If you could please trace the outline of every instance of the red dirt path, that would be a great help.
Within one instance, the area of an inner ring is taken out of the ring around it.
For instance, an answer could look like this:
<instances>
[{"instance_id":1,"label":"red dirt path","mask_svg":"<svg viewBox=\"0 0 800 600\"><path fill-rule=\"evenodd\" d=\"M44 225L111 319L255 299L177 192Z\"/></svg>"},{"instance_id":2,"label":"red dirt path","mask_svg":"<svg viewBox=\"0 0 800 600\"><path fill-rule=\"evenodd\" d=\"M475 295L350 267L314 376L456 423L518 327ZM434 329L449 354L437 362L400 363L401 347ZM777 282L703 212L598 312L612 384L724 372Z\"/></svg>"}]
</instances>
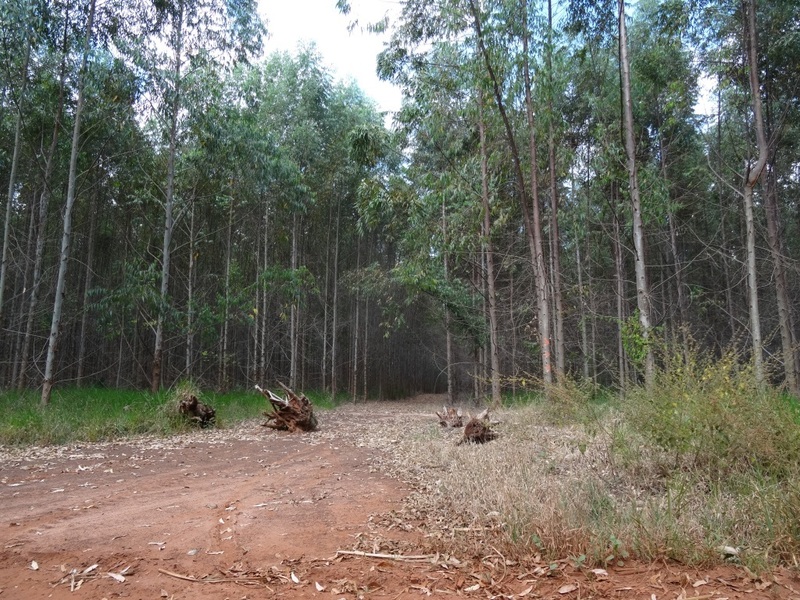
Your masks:
<instances>
[{"instance_id":1,"label":"red dirt path","mask_svg":"<svg viewBox=\"0 0 800 600\"><path fill-rule=\"evenodd\" d=\"M564 565L552 576L516 565L496 566L478 558L437 556L411 561L336 553L355 548L381 554L426 555L424 530L419 523L400 526L394 514L410 491L407 485L381 472L375 451L365 447L350 434L355 423L366 429L383 418L432 419L430 405L420 403L345 407L321 415L321 434L284 434L249 423L232 430L198 432L164 440L146 439L123 443L85 444L55 448L0 451L0 600L128 598L146 600L298 598L412 598L453 595L480 598L599 598L800 599L800 580L785 571L757 580L732 566L704 572L663 565L630 565L600 576Z\"/></svg>"}]
</instances>

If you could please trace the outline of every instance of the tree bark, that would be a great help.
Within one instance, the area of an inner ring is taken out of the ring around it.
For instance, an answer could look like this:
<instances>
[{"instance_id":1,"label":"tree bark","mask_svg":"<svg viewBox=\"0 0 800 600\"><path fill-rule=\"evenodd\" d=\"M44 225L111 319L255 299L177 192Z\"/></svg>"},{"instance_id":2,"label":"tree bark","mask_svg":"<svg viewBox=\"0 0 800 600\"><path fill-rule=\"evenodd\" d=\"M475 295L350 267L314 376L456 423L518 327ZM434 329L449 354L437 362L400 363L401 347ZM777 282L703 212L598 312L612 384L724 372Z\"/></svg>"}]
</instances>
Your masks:
<instances>
[{"instance_id":1,"label":"tree bark","mask_svg":"<svg viewBox=\"0 0 800 600\"><path fill-rule=\"evenodd\" d=\"M25 332L22 346L20 364L16 385L18 390L22 390L26 386L28 360L31 352L35 314L39 299L39 295L41 288L42 270L47 231L47 224L51 191L51 185L63 115L66 79L66 58L68 50L68 24L65 24L59 82L59 94L51 141L46 157L44 169L43 185L39 199L36 240L32 281L28 303Z\"/></svg>"},{"instance_id":2,"label":"tree bark","mask_svg":"<svg viewBox=\"0 0 800 600\"><path fill-rule=\"evenodd\" d=\"M446 355L446 368L447 390L448 403L452 405L454 401L453 378L453 345L452 336L450 328L451 324L451 315L446 303L443 305L444 316ZM449 265L447 227L447 216L446 211L445 194L442 197L442 213L443 257L444 278L446 283L449 281Z\"/></svg>"},{"instance_id":3,"label":"tree bark","mask_svg":"<svg viewBox=\"0 0 800 600\"><path fill-rule=\"evenodd\" d=\"M82 386L85 375L85 364L90 311L90 293L93 282L94 268L95 240L97 224L98 202L98 196L99 192L96 190L92 197L92 204L90 210L89 234L87 242L87 253L85 269L83 302L79 341L78 362L76 380L78 387Z\"/></svg>"},{"instance_id":4,"label":"tree bark","mask_svg":"<svg viewBox=\"0 0 800 600\"><path fill-rule=\"evenodd\" d=\"M773 264L776 298L786 385L790 392L796 396L800 393L797 379L794 331L794 322L789 295L789 287L784 255L783 237L780 227L780 218L775 181L775 172L769 168L766 175L766 185L765 202L767 229L767 237Z\"/></svg>"},{"instance_id":5,"label":"tree bark","mask_svg":"<svg viewBox=\"0 0 800 600\"><path fill-rule=\"evenodd\" d=\"M541 238L541 226L539 220L538 182L535 155L535 133L532 108L530 97L530 77L527 56L528 37L527 28L523 28L523 47L526 96L532 155L531 160L531 206L529 206L529 198L521 163L520 155L511 123L506 110L500 83L497 77L484 41L480 15L474 0L469 0L479 52L483 58L492 87L493 96L502 120L512 159L513 170L516 180L536 284L540 347L545 393L552 383L552 364L549 325L550 316L547 301L547 280Z\"/></svg>"},{"instance_id":6,"label":"tree bark","mask_svg":"<svg viewBox=\"0 0 800 600\"><path fill-rule=\"evenodd\" d=\"M22 103L27 83L28 68L31 46L29 41L26 48L22 71L23 78L20 93L16 103L16 117L14 143L11 165L9 173L9 181L2 244L2 257L0 265L0 326L2 326L4 314L4 294L8 263L8 255L10 243L12 209L16 186L16 177L21 149L22 117Z\"/></svg>"},{"instance_id":7,"label":"tree bark","mask_svg":"<svg viewBox=\"0 0 800 600\"><path fill-rule=\"evenodd\" d=\"M550 202L551 206L550 235L551 266L554 319L554 336L556 371L557 377L563 377L565 370L565 361L564 316L561 277L561 252L558 215L559 201L557 183L555 140L553 123L555 118L553 103L553 73L552 60L553 42L552 35L553 31L552 0L548 0L547 4L548 14L548 43L546 56L549 85L548 96L548 159Z\"/></svg>"},{"instance_id":8,"label":"tree bark","mask_svg":"<svg viewBox=\"0 0 800 600\"><path fill-rule=\"evenodd\" d=\"M181 68L183 57L183 0L178 1L178 13L173 17L174 51L174 87L171 107L169 144L167 160L167 176L165 194L165 214L162 250L162 267L158 314L155 334L151 381L151 392L156 393L161 386L163 355L163 344L165 313L168 303L171 255L171 242L175 224L174 211L174 200L178 125L181 102Z\"/></svg>"},{"instance_id":9,"label":"tree bark","mask_svg":"<svg viewBox=\"0 0 800 600\"><path fill-rule=\"evenodd\" d=\"M184 370L186 378L191 381L193 377L194 353L194 329L195 325L194 320L195 316L194 311L194 282L196 266L195 265L196 240L195 219L195 199L193 194L190 210L189 239L188 250L189 254L188 259L186 321L186 349Z\"/></svg>"},{"instance_id":10,"label":"tree bark","mask_svg":"<svg viewBox=\"0 0 800 600\"><path fill-rule=\"evenodd\" d=\"M499 407L502 403L500 377L497 302L495 279L494 254L491 233L491 213L489 199L488 174L488 156L486 142L485 122L483 116L483 98L479 96L478 106L479 112L478 120L480 144L481 168L481 195L483 211L482 228L482 234L486 259L486 278L488 301L490 332L490 357L492 406Z\"/></svg>"},{"instance_id":11,"label":"tree bark","mask_svg":"<svg viewBox=\"0 0 800 600\"><path fill-rule=\"evenodd\" d=\"M619 219L618 215L614 213L613 220L613 231L612 238L615 272L616 294L617 329L617 347L619 382L621 390L624 392L627 386L627 365L623 341L623 325L626 317L625 310L625 302L626 296L625 289L624 266Z\"/></svg>"},{"instance_id":12,"label":"tree bark","mask_svg":"<svg viewBox=\"0 0 800 600\"><path fill-rule=\"evenodd\" d=\"M763 354L758 295L753 197L754 189L764 170L768 156L768 148L764 126L758 67L758 50L756 32L756 0L742 0L745 18L744 40L749 70L749 81L753 113L753 124L756 134L758 157L754 164L746 166L744 175L743 196L746 230L748 301L755 376L760 385L764 380Z\"/></svg>"},{"instance_id":13,"label":"tree bark","mask_svg":"<svg viewBox=\"0 0 800 600\"><path fill-rule=\"evenodd\" d=\"M54 303L41 398L42 407L49 405L54 380L56 351L60 332L63 303L66 287L66 275L71 248L72 228L72 213L76 196L77 162L80 144L81 122L85 97L85 82L88 65L88 58L95 11L95 0L91 0L89 7L78 91L78 96L75 110L71 151L69 167L67 195L63 220L63 228Z\"/></svg>"},{"instance_id":14,"label":"tree bark","mask_svg":"<svg viewBox=\"0 0 800 600\"><path fill-rule=\"evenodd\" d=\"M627 160L626 164L629 178L629 189L632 211L632 228L635 256L634 256L637 303L642 339L646 351L644 369L645 384L648 388L652 386L655 374L655 364L652 346L652 315L650 290L647 281L645 247L645 237L638 180L631 91L630 66L625 18L624 0L618 0L619 49L622 96L624 143Z\"/></svg>"}]
</instances>

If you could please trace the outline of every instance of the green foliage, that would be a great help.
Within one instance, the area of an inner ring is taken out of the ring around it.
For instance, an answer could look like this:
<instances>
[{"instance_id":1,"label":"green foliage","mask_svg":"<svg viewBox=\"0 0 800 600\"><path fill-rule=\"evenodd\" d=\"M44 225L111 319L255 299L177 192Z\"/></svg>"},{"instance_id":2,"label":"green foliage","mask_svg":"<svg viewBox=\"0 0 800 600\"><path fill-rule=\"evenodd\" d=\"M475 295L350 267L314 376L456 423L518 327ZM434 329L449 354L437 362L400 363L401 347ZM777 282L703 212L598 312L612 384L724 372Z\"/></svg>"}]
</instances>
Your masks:
<instances>
[{"instance_id":1,"label":"green foliage","mask_svg":"<svg viewBox=\"0 0 800 600\"><path fill-rule=\"evenodd\" d=\"M646 338L640 320L640 312L637 310L624 321L623 320L621 333L623 346L627 356L637 369L642 370L649 350L653 344L652 337Z\"/></svg>"},{"instance_id":2,"label":"green foliage","mask_svg":"<svg viewBox=\"0 0 800 600\"><path fill-rule=\"evenodd\" d=\"M693 352L685 362L682 355L668 356L666 365L658 374L652 391L638 389L629 395L624 406L625 412L635 429L673 458L672 467L699 470L714 480L750 472L782 480L795 473L800 462L800 422L797 410L774 388L758 385L751 364L742 362L736 352L729 350L720 359Z\"/></svg>"},{"instance_id":3,"label":"green foliage","mask_svg":"<svg viewBox=\"0 0 800 600\"><path fill-rule=\"evenodd\" d=\"M155 395L138 391L97 388L69 388L56 390L49 406L43 409L38 406L38 396L34 391L24 393L8 392L0 394L0 445L55 445L81 441L95 441L114 440L142 434L168 435L187 430L186 420L180 417L176 408L184 394L194 394L217 411L217 427L230 427L247 420L260 418L265 408L263 396L253 391L221 394L203 391L193 382L181 382L172 390L164 391ZM329 408L333 404L326 394L310 392L309 397L317 408Z\"/></svg>"}]
</instances>

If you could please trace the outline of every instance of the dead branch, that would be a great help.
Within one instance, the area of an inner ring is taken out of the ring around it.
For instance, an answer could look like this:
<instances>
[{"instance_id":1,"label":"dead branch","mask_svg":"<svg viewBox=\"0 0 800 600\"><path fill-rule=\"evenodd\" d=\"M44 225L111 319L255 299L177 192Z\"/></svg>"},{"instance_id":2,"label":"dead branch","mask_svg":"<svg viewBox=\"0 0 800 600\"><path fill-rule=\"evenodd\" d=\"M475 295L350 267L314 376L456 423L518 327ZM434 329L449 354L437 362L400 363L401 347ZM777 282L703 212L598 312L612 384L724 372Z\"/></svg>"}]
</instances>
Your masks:
<instances>
[{"instance_id":1,"label":"dead branch","mask_svg":"<svg viewBox=\"0 0 800 600\"><path fill-rule=\"evenodd\" d=\"M370 553L359 551L337 550L335 555L349 555L390 560L407 561L425 561L432 560L437 555L399 555L375 553Z\"/></svg>"}]
</instances>

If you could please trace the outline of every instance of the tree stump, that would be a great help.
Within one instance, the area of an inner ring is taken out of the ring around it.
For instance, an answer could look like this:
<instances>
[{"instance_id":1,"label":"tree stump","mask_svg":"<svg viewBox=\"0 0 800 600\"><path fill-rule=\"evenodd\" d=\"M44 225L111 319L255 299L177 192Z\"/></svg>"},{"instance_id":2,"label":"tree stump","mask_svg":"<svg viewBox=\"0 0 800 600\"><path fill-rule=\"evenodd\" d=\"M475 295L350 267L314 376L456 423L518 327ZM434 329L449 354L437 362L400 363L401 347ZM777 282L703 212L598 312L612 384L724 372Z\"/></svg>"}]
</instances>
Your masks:
<instances>
[{"instance_id":1,"label":"tree stump","mask_svg":"<svg viewBox=\"0 0 800 600\"><path fill-rule=\"evenodd\" d=\"M256 389L264 395L270 403L272 410L264 411L267 421L261 425L274 429L293 432L300 431L316 431L319 422L313 412L313 407L309 399L303 394L298 395L286 386L278 382L286 393L286 398L282 398L272 392L255 385Z\"/></svg>"},{"instance_id":2,"label":"tree stump","mask_svg":"<svg viewBox=\"0 0 800 600\"><path fill-rule=\"evenodd\" d=\"M197 424L202 428L206 428L215 425L215 410L208 405L202 402L193 394L179 402L179 413L184 416L189 420Z\"/></svg>"},{"instance_id":3,"label":"tree stump","mask_svg":"<svg viewBox=\"0 0 800 600\"><path fill-rule=\"evenodd\" d=\"M464 428L463 437L459 440L458 445L466 443L471 443L482 444L497 438L497 433L491 429L491 424L489 420L488 409L475 417L471 417Z\"/></svg>"},{"instance_id":4,"label":"tree stump","mask_svg":"<svg viewBox=\"0 0 800 600\"><path fill-rule=\"evenodd\" d=\"M437 412L435 413L439 419L439 424L443 427L448 427L459 428L464 426L462 411L453 407L443 406L442 413Z\"/></svg>"}]
</instances>

